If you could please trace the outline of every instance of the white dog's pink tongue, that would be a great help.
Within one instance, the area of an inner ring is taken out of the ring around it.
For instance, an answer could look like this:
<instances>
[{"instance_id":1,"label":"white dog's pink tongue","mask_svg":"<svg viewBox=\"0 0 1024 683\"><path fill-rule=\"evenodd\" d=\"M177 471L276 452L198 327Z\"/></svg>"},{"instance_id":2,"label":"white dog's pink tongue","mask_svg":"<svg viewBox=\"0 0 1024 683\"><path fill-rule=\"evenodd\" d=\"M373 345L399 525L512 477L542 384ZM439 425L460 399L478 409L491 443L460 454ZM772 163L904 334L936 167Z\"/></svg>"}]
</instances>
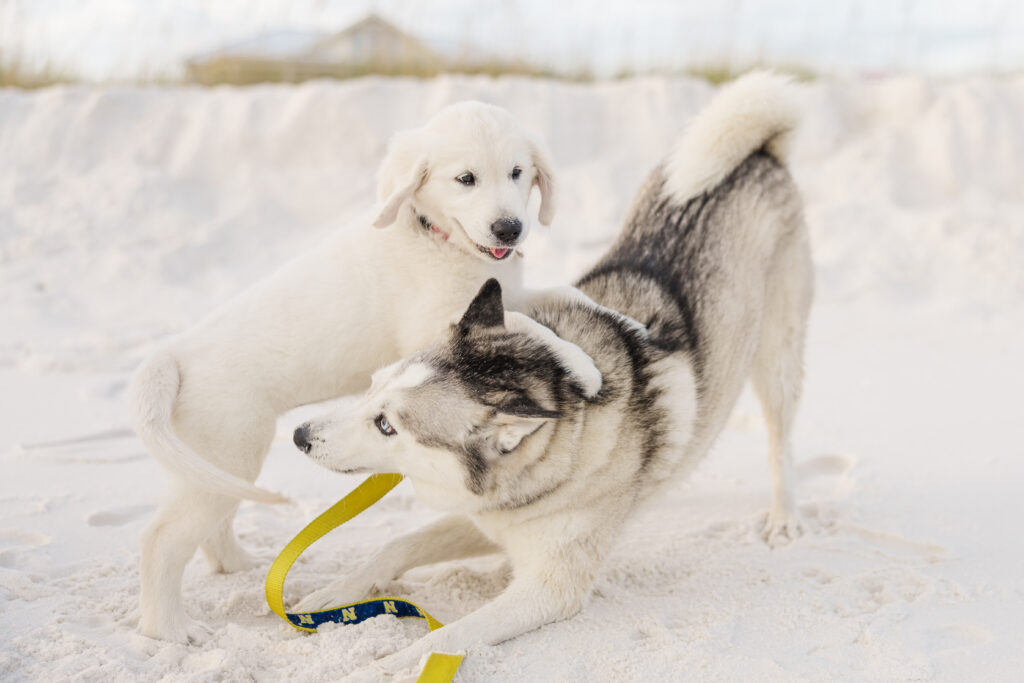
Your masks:
<instances>
[{"instance_id":1,"label":"white dog's pink tongue","mask_svg":"<svg viewBox=\"0 0 1024 683\"><path fill-rule=\"evenodd\" d=\"M491 248L490 251L496 259L500 259L504 257L510 250L509 248Z\"/></svg>"}]
</instances>

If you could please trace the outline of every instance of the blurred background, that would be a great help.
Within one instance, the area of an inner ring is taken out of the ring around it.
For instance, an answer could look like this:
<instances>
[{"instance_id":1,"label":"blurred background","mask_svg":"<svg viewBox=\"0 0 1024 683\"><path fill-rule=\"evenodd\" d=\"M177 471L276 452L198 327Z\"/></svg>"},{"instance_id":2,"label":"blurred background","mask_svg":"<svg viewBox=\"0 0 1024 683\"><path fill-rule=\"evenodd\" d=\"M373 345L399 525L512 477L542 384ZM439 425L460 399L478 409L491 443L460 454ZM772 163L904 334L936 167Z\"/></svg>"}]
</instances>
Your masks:
<instances>
[{"instance_id":1,"label":"blurred background","mask_svg":"<svg viewBox=\"0 0 1024 683\"><path fill-rule=\"evenodd\" d=\"M302 80L317 77L344 77L376 73L427 76L442 72L533 74L583 80L615 78L637 74L698 74L716 82L757 64L784 68L801 76L915 73L942 76L1018 73L1024 65L1024 4L1016 0L850 0L700 1L644 0L594 3L576 0L554 3L544 0L154 0L0 0L0 85L33 86L72 81L151 83L199 82L204 84Z\"/></svg>"}]
</instances>

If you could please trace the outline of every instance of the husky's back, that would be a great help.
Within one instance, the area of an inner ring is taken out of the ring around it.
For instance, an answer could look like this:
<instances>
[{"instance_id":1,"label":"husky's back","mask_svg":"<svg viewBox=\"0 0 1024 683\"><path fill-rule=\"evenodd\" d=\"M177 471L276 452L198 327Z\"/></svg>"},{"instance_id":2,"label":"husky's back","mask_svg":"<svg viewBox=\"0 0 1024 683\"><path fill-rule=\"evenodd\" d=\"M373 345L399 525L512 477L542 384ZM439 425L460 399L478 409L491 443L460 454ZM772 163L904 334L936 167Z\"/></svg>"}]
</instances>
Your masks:
<instances>
[{"instance_id":1,"label":"husky's back","mask_svg":"<svg viewBox=\"0 0 1024 683\"><path fill-rule=\"evenodd\" d=\"M783 373L798 386L805 321L813 294L813 272L799 193L785 165L786 142L797 120L791 85L778 76L756 72L726 87L691 123L667 162L653 170L633 202L621 234L606 255L577 285L598 303L631 316L648 327L652 343L666 352L687 354L694 370L699 397L694 436L686 451L686 460L695 465L719 433L746 380L752 377L757 387L772 381L763 375ZM775 358L779 346L797 346L791 369L780 369Z\"/></svg>"}]
</instances>

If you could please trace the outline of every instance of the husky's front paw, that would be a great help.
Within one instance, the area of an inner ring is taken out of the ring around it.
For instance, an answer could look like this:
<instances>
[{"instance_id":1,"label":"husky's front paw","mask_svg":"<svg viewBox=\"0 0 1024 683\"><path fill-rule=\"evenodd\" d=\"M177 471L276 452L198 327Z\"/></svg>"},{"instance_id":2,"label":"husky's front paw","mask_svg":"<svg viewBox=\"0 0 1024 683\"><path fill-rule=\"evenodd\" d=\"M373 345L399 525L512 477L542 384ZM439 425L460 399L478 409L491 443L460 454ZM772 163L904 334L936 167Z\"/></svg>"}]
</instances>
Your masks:
<instances>
[{"instance_id":1,"label":"husky's front paw","mask_svg":"<svg viewBox=\"0 0 1024 683\"><path fill-rule=\"evenodd\" d=\"M344 605L366 599L374 592L375 585L359 585L344 581L337 581L323 588L312 593L300 601L291 611L296 612L313 612Z\"/></svg>"},{"instance_id":2,"label":"husky's front paw","mask_svg":"<svg viewBox=\"0 0 1024 683\"><path fill-rule=\"evenodd\" d=\"M795 511L780 511L772 510L767 514L762 527L762 538L769 546L775 548L789 543L803 534L803 527L798 516Z\"/></svg>"},{"instance_id":3,"label":"husky's front paw","mask_svg":"<svg viewBox=\"0 0 1024 683\"><path fill-rule=\"evenodd\" d=\"M342 683L415 683L419 678L420 673L417 669L413 668L406 669L395 673L387 673L376 663L369 667L355 671L342 679Z\"/></svg>"},{"instance_id":4,"label":"husky's front paw","mask_svg":"<svg viewBox=\"0 0 1024 683\"><path fill-rule=\"evenodd\" d=\"M370 667L354 671L342 679L342 683L382 683L388 680L388 676L380 669L372 665Z\"/></svg>"}]
</instances>

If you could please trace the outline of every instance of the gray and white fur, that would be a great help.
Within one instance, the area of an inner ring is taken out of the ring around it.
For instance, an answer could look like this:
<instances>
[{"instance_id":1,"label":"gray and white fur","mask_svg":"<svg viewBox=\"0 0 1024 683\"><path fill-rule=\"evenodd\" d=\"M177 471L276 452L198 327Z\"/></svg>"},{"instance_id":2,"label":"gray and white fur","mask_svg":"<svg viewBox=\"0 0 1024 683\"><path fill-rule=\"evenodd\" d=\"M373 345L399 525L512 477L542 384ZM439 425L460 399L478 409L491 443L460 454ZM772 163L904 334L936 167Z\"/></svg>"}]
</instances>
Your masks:
<instances>
[{"instance_id":1,"label":"gray and white fur","mask_svg":"<svg viewBox=\"0 0 1024 683\"><path fill-rule=\"evenodd\" d=\"M365 569L307 597L297 609L310 610L363 598L413 566L500 550L508 554L515 576L505 592L490 603L381 661L359 676L372 678L410 668L428 651L451 651L504 640L580 611L623 523L644 499L692 470L710 450L748 378L761 401L768 425L773 500L763 531L769 543L794 537L799 531L792 493L790 433L801 390L805 328L812 297L812 265L799 194L785 166L785 142L797 123L793 86L772 74L754 73L723 89L689 126L672 156L652 172L630 209L623 231L602 260L577 283L587 298L549 299L518 314L504 311L498 282L487 282L445 341L382 370L353 409L305 423L295 432L296 445L324 466L341 471L403 472L421 499L455 514L419 532L390 542Z\"/></svg>"}]
</instances>

